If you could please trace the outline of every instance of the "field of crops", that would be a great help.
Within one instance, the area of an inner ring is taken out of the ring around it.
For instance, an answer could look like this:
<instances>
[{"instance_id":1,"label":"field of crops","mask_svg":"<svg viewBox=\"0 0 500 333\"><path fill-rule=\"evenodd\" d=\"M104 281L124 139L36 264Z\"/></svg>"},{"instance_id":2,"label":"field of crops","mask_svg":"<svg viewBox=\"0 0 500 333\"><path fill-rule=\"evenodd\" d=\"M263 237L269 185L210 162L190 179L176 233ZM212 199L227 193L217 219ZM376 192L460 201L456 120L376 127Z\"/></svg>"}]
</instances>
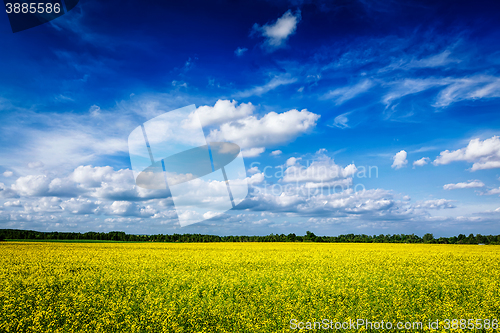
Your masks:
<instances>
[{"instance_id":1,"label":"field of crops","mask_svg":"<svg viewBox=\"0 0 500 333\"><path fill-rule=\"evenodd\" d=\"M0 247L0 332L289 332L308 327L324 319L322 328L316 326L317 331L338 331L333 323L353 323L361 319L373 326L346 326L339 331L388 331L374 328L373 322L395 323L392 331L396 331L396 323L424 322L424 330L428 323L439 319L440 331L445 328L445 319L459 319L447 323L460 331L461 319L478 319L483 331L500 332L495 325L495 319L500 319L500 246L380 244L257 243L168 244L164 243L41 243L1 242Z\"/></svg>"}]
</instances>

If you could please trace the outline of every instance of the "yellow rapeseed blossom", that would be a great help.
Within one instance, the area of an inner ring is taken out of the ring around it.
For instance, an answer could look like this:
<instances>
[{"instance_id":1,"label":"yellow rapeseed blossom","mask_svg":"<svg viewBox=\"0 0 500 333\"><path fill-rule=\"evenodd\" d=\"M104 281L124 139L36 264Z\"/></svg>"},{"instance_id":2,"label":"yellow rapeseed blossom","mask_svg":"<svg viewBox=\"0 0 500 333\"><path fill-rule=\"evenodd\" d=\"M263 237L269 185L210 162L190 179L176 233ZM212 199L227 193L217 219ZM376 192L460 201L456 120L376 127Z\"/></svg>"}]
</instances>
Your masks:
<instances>
[{"instance_id":1,"label":"yellow rapeseed blossom","mask_svg":"<svg viewBox=\"0 0 500 333\"><path fill-rule=\"evenodd\" d=\"M396 331L396 322L411 325L399 332L471 332L475 331L500 332L494 321L500 319L500 246L400 244L247 243L170 244L166 243L43 243L2 242L0 246L0 332L294 332L307 325L323 323L323 328L315 327L317 331L368 332ZM334 327L334 323L356 323L362 319L365 324L358 326ZM373 322L393 323L393 329L375 328ZM437 321L440 327L430 329L429 324ZM419 321L423 327L415 326Z\"/></svg>"}]
</instances>

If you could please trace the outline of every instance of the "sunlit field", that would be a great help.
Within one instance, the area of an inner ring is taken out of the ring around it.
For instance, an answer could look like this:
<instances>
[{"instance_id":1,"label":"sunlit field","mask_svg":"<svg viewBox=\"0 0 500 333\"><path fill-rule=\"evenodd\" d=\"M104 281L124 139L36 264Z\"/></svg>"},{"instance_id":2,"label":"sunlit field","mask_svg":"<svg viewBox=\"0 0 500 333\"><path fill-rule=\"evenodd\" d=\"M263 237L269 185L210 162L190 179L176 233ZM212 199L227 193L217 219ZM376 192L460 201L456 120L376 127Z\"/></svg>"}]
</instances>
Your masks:
<instances>
[{"instance_id":1,"label":"sunlit field","mask_svg":"<svg viewBox=\"0 0 500 333\"><path fill-rule=\"evenodd\" d=\"M446 322L457 331L464 327L464 320L472 319L483 327L479 331L498 331L495 320L500 318L500 246L454 245L277 243L218 243L196 244L139 243L41 243L1 242L0 247L0 332L292 332L322 322L322 327L315 326L317 331L392 331L385 328L374 329L373 322L391 322L395 332L397 323L423 323L425 331L429 321L439 320L439 332L445 328ZM335 329L334 323L351 323L360 319L373 325ZM415 327L407 331L422 331Z\"/></svg>"}]
</instances>

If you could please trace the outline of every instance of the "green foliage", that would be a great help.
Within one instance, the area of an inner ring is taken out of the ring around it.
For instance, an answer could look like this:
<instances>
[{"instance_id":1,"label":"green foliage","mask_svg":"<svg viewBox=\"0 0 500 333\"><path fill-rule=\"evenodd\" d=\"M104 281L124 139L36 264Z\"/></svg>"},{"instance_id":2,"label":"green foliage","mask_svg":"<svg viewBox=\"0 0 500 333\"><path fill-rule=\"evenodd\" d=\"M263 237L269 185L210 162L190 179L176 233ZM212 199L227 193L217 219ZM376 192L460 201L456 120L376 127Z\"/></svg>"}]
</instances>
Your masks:
<instances>
[{"instance_id":1,"label":"green foliage","mask_svg":"<svg viewBox=\"0 0 500 333\"><path fill-rule=\"evenodd\" d=\"M293 233L287 235L283 234L272 234L265 236L226 236L195 234L175 234L141 235L127 234L121 231L76 233L72 232L41 232L29 230L5 229L0 229L0 241L4 239L8 240L57 241L110 241L133 242L155 242L190 243L233 242L307 242L330 243L424 243L447 244L500 244L500 235L495 236L491 235L485 236L478 233L475 237L473 233L467 237L462 234L458 236L434 238L433 234L428 233L421 237L413 234L409 235L402 234L386 235L382 234L373 236L362 234L358 235L352 234L333 236L318 236L308 230L304 236L298 236Z\"/></svg>"},{"instance_id":2,"label":"green foliage","mask_svg":"<svg viewBox=\"0 0 500 333\"><path fill-rule=\"evenodd\" d=\"M423 241L426 243L430 243L434 241L434 237L433 234L429 233L426 233L423 237Z\"/></svg>"}]
</instances>

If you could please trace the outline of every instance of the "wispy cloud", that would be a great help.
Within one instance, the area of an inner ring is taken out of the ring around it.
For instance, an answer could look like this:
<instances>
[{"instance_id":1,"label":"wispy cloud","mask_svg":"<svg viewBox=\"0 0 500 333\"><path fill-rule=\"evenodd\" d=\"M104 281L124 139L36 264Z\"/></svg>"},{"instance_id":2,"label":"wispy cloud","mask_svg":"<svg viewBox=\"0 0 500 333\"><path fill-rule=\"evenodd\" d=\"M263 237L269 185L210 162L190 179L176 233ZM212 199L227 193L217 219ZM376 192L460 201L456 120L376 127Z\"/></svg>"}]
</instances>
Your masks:
<instances>
[{"instance_id":1,"label":"wispy cloud","mask_svg":"<svg viewBox=\"0 0 500 333\"><path fill-rule=\"evenodd\" d=\"M367 91L375 85L371 80L367 79L362 81L361 81L354 85L346 87L338 88L327 93L322 98L329 99L334 99L336 104L339 105Z\"/></svg>"},{"instance_id":2,"label":"wispy cloud","mask_svg":"<svg viewBox=\"0 0 500 333\"><path fill-rule=\"evenodd\" d=\"M351 114L351 112L348 112L344 113L335 117L334 120L334 121L332 126L337 127L343 129L349 128L348 122L349 120L347 116Z\"/></svg>"},{"instance_id":3,"label":"wispy cloud","mask_svg":"<svg viewBox=\"0 0 500 333\"><path fill-rule=\"evenodd\" d=\"M271 52L276 50L285 46L286 41L290 35L294 33L296 29L297 25L301 18L300 10L297 10L295 14L293 14L290 9L284 13L282 17L278 18L274 23L268 23L260 27L256 22L252 28L252 34L259 34L266 38L264 45L265 49Z\"/></svg>"},{"instance_id":4,"label":"wispy cloud","mask_svg":"<svg viewBox=\"0 0 500 333\"><path fill-rule=\"evenodd\" d=\"M261 86L256 86L252 88L238 92L233 95L236 97L240 97L244 98L256 95L260 96L264 94L281 86L291 84L296 82L297 78L292 77L289 75L278 75L275 76L265 84Z\"/></svg>"},{"instance_id":5,"label":"wispy cloud","mask_svg":"<svg viewBox=\"0 0 500 333\"><path fill-rule=\"evenodd\" d=\"M451 80L450 78L450 85L441 91L438 95L436 102L433 106L440 107L445 107L457 102L464 100L471 100L487 98L496 98L500 97L500 77L481 75L476 75L469 77L458 78Z\"/></svg>"},{"instance_id":6,"label":"wispy cloud","mask_svg":"<svg viewBox=\"0 0 500 333\"><path fill-rule=\"evenodd\" d=\"M235 55L237 56L241 56L247 51L249 50L246 48L242 48L238 47L235 51Z\"/></svg>"}]
</instances>

